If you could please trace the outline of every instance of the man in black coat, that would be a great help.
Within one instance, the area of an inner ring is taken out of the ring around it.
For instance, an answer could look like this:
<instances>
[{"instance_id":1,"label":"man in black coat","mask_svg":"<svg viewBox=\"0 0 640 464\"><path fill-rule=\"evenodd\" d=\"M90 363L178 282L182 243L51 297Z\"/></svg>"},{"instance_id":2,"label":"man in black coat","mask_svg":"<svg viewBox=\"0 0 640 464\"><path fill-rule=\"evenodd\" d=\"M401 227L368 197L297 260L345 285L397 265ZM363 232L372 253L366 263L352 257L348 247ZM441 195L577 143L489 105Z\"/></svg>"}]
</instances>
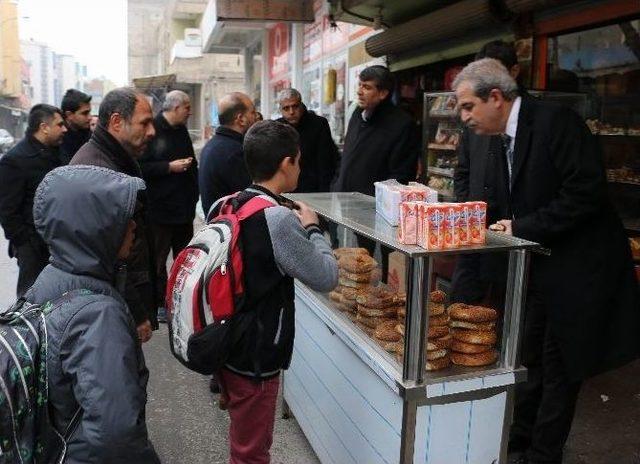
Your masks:
<instances>
[{"instance_id":1,"label":"man in black coat","mask_svg":"<svg viewBox=\"0 0 640 464\"><path fill-rule=\"evenodd\" d=\"M143 178L137 159L145 152L148 145L155 134L151 107L145 96L134 89L125 87L113 90L104 97L99 109L99 123L89 141L76 154L71 161L71 165L93 165L107 168L136 177ZM134 219L136 223L136 235L133 250L127 261L127 270L124 296L136 324L139 338L143 343L151 338L153 325L156 325L157 298L155 272L155 263L152 232L149 226L148 215L148 199L144 191L140 191L137 198Z\"/></svg>"},{"instance_id":2,"label":"man in black coat","mask_svg":"<svg viewBox=\"0 0 640 464\"><path fill-rule=\"evenodd\" d=\"M91 136L90 124L91 120L91 96L75 89L68 89L65 94L61 103L61 107L68 130L66 132L60 149L63 156L63 163L68 164L78 150L88 141Z\"/></svg>"},{"instance_id":3,"label":"man in black coat","mask_svg":"<svg viewBox=\"0 0 640 464\"><path fill-rule=\"evenodd\" d=\"M166 262L171 250L174 258L189 242L193 235L193 222L195 215L195 208L198 198L198 179L197 166L192 142L185 124L191 113L191 104L189 96L180 90L173 90L166 95L162 111L154 118L155 137L150 143L146 152L140 159L140 165L147 188L149 199L149 217L155 243L158 301L163 303L166 288L167 276ZM158 312L158 321L165 322L164 303Z\"/></svg>"},{"instance_id":4,"label":"man in black coat","mask_svg":"<svg viewBox=\"0 0 640 464\"><path fill-rule=\"evenodd\" d=\"M257 114L253 103L247 95L239 92L234 92L223 97L218 104L220 125L216 130L212 139L207 142L200 155L199 187L204 213L206 217L211 207L218 199L242 190L252 183L246 167L243 154L243 139L246 132L256 121Z\"/></svg>"},{"instance_id":5,"label":"man in black coat","mask_svg":"<svg viewBox=\"0 0 640 464\"><path fill-rule=\"evenodd\" d=\"M324 118L307 109L303 102L300 94L296 89L290 88L282 91L279 95L278 100L282 117L278 121L288 123L296 129L300 137L300 150L301 154L300 165L301 170L296 191L300 193L323 192L329 192L332 181L334 177L339 156L338 150L332 137L328 121Z\"/></svg>"},{"instance_id":6,"label":"man in black coat","mask_svg":"<svg viewBox=\"0 0 640 464\"><path fill-rule=\"evenodd\" d=\"M487 217L488 224L503 218L505 213L500 211L498 198L504 198L504 189L500 190L492 180L500 166L494 165L501 160L503 146L499 135L479 135L464 127L457 153L457 163L454 173L454 190L457 202L476 201L484 201L488 204ZM503 254L492 253L490 254L469 254L459 255L453 275L451 295L452 301L470 304L484 303L500 309L504 304L508 257ZM476 60L483 58L493 58L499 61L508 69L509 73L517 82L520 96L524 98L531 98L518 79L520 70L515 47L511 44L500 40L487 42L475 56Z\"/></svg>"},{"instance_id":7,"label":"man in black coat","mask_svg":"<svg viewBox=\"0 0 640 464\"><path fill-rule=\"evenodd\" d=\"M360 73L357 94L357 107L353 113L348 125L338 176L333 189L337 192L359 192L373 196L375 192L374 182L390 179L395 179L403 183L415 180L419 150L419 137L414 123L410 116L392 103L391 96L394 86L394 77L385 66L376 65L366 68ZM358 236L359 246L366 248L373 254L376 243L368 238ZM383 277L386 281L389 250L382 247L382 265Z\"/></svg>"},{"instance_id":8,"label":"man in black coat","mask_svg":"<svg viewBox=\"0 0 640 464\"><path fill-rule=\"evenodd\" d=\"M31 286L49 260L49 253L46 245L34 228L33 205L36 188L47 173L62 164L59 148L64 135L67 130L60 109L46 104L37 104L30 110L25 138L0 159L0 219L5 235L9 242L9 255L17 258L19 270L17 286L17 293L19 297Z\"/></svg>"},{"instance_id":9,"label":"man in black coat","mask_svg":"<svg viewBox=\"0 0 640 464\"><path fill-rule=\"evenodd\" d=\"M595 139L577 114L568 109L550 103L519 97L515 81L497 60L482 59L467 66L453 82L462 121L477 134L505 136L501 167L490 182L503 193L496 203L496 213L503 216L491 229L537 242L552 251L549 256L534 254L531 260L522 356L523 363L528 369L528 381L516 387L516 402L510 440L510 451L523 453L520 463L561 463L563 447L568 435L581 382L587 378L637 359L640 353L640 292L634 274L629 246L621 223L608 199L606 179L601 151Z\"/></svg>"},{"instance_id":10,"label":"man in black coat","mask_svg":"<svg viewBox=\"0 0 640 464\"><path fill-rule=\"evenodd\" d=\"M370 195L375 195L374 182L393 178L403 183L415 180L419 150L419 139L415 125L410 116L392 103L391 96L394 86L394 77L385 66L376 65L364 69L360 74L357 93L357 107L353 113L348 125L338 177L333 191L342 192L355 191Z\"/></svg>"}]
</instances>

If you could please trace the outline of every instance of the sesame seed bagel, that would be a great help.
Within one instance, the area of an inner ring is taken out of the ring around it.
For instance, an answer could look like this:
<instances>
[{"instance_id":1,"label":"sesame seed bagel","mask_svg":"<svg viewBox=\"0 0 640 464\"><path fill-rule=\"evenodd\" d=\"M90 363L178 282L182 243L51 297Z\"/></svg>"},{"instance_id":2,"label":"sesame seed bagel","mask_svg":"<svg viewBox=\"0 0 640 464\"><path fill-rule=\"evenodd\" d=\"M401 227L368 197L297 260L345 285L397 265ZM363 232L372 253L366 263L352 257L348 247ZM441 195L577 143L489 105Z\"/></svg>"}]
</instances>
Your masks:
<instances>
[{"instance_id":1,"label":"sesame seed bagel","mask_svg":"<svg viewBox=\"0 0 640 464\"><path fill-rule=\"evenodd\" d=\"M467 343L457 340L453 340L451 344L451 350L456 352L470 354L476 354L485 352L490 350L494 347L492 345L472 344Z\"/></svg>"},{"instance_id":2,"label":"sesame seed bagel","mask_svg":"<svg viewBox=\"0 0 640 464\"><path fill-rule=\"evenodd\" d=\"M484 366L492 364L496 362L498 357L498 353L494 350L490 350L482 353L472 354L466 354L462 353L452 352L450 356L453 363L457 365L473 367Z\"/></svg>"},{"instance_id":3,"label":"sesame seed bagel","mask_svg":"<svg viewBox=\"0 0 640 464\"><path fill-rule=\"evenodd\" d=\"M426 365L426 371L435 371L444 369L450 366L451 360L449 353L443 357L437 359L431 360L427 360Z\"/></svg>"},{"instance_id":4,"label":"sesame seed bagel","mask_svg":"<svg viewBox=\"0 0 640 464\"><path fill-rule=\"evenodd\" d=\"M497 313L494 309L480 306L456 306L449 308L449 314L452 319L462 321L474 323L489 322L494 322L497 318Z\"/></svg>"},{"instance_id":5,"label":"sesame seed bagel","mask_svg":"<svg viewBox=\"0 0 640 464\"><path fill-rule=\"evenodd\" d=\"M450 326L453 328L458 328L471 330L486 331L490 331L494 330L496 326L495 322L484 322L476 323L454 320L452 320Z\"/></svg>"},{"instance_id":6,"label":"sesame seed bagel","mask_svg":"<svg viewBox=\"0 0 640 464\"><path fill-rule=\"evenodd\" d=\"M381 287L374 287L365 293L360 293L356 298L357 303L370 308L376 308L380 309L395 305L394 304L395 298L393 294Z\"/></svg>"},{"instance_id":7,"label":"sesame seed bagel","mask_svg":"<svg viewBox=\"0 0 640 464\"><path fill-rule=\"evenodd\" d=\"M469 330L457 329L453 331L453 338L456 340L471 344L487 345L491 345L495 344L497 340L497 336L495 332L489 331L475 331Z\"/></svg>"},{"instance_id":8,"label":"sesame seed bagel","mask_svg":"<svg viewBox=\"0 0 640 464\"><path fill-rule=\"evenodd\" d=\"M360 274L372 271L377 265L377 263L371 256L363 254L347 254L339 258L339 267L351 273L356 273Z\"/></svg>"}]
</instances>

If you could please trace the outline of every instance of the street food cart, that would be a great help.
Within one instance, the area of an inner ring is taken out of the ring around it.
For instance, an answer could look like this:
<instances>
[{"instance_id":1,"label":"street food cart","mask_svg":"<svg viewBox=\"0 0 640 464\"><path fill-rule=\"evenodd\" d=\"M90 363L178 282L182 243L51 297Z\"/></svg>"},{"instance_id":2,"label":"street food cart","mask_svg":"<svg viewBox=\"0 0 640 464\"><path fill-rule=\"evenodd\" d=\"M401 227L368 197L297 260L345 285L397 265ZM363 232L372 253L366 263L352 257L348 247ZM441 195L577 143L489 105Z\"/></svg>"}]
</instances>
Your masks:
<instances>
[{"instance_id":1,"label":"street food cart","mask_svg":"<svg viewBox=\"0 0 640 464\"><path fill-rule=\"evenodd\" d=\"M285 411L294 415L322 463L357 464L373 463L486 464L506 462L506 447L511 416L514 386L526 378L526 371L519 363L518 349L521 330L529 253L538 246L534 243L487 230L486 244L449 250L429 251L414 245L402 245L396 238L397 230L376 213L374 197L356 193L288 194L291 199L305 202L322 217L338 226L338 236L355 244L354 233L369 238L404 255L406 262L406 314L404 319L403 358L384 350L378 342L354 324L354 318L338 308L328 295L315 292L298 282L295 289L296 317L296 336L291 366L285 373L283 383ZM430 293L434 288L433 269L435 261L450 255L465 253L503 253L508 261L506 292L497 327L496 362L482 367L466 367L454 365L430 373L425 370L430 319Z\"/></svg>"}]
</instances>

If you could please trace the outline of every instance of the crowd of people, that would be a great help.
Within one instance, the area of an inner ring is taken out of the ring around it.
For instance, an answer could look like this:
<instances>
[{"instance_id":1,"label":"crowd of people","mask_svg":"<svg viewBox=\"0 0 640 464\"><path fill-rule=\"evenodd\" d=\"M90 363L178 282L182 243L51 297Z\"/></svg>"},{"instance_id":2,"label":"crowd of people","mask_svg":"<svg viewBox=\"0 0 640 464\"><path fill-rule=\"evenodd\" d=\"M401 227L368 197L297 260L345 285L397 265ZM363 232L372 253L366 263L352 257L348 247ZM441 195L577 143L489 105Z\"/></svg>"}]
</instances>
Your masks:
<instances>
[{"instance_id":1,"label":"crowd of people","mask_svg":"<svg viewBox=\"0 0 640 464\"><path fill-rule=\"evenodd\" d=\"M394 76L385 66L369 66L359 74L356 108L349 122L341 155L325 118L307 109L298 90L286 89L278 97L281 119L262 121L250 97L237 91L219 100L219 124L197 161L186 125L192 109L189 95L177 89L167 93L160 112L154 116L147 97L133 88L117 88L103 98L96 121L90 113L90 96L71 88L58 108L40 103L30 110L26 137L0 160L0 221L19 268L17 296L42 304L76 288L91 291L59 314L51 314L46 322L51 344L49 387L54 424L59 431L75 426L66 448L66 462L160 462L146 434L145 409L148 374L141 347L166 318L164 301L169 253L175 257L191 241L198 198L207 218L216 216L221 198L239 192L242 203L257 195L267 195L275 205L249 219L242 235L247 276L252 275L247 298L269 328L283 306L293 308L293 278L326 292L338 283L337 265L317 214L300 202L293 210L282 201L281 193L343 191L373 194L374 182L394 178L405 183L416 179L420 146L418 129L409 115L393 104ZM560 463L582 380L635 359L640 351L640 300L622 227L608 201L601 154L581 120L571 112L531 98L516 84L517 69L503 45L494 44L481 59L468 65L453 82L464 130L456 175L458 201L487 200L493 229L541 243L552 250L552 255L532 258L523 359L531 378L519 389L510 445L512 462ZM284 351L262 353L263 375L257 378L248 356L255 351L247 344L217 375L222 403L230 413L230 459L232 463L268 463L280 372L287 367L293 349L293 318L282 332ZM502 264L462 259L454 276L454 298L471 303L483 297L484 289L469 293L468 281L488 286L502 277ZM377 242L360 237L359 245L373 251ZM384 266L389 249L381 249Z\"/></svg>"}]
</instances>

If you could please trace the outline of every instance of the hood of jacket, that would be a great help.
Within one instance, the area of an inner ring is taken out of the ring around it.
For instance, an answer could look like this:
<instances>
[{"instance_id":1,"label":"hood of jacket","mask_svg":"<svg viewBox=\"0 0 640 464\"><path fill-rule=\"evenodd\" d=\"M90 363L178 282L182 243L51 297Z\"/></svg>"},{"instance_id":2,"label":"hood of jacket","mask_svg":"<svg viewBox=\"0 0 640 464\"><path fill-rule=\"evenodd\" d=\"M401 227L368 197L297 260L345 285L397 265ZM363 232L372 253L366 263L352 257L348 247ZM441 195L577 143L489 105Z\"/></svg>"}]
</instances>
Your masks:
<instances>
[{"instance_id":1,"label":"hood of jacket","mask_svg":"<svg viewBox=\"0 0 640 464\"><path fill-rule=\"evenodd\" d=\"M112 281L114 276L118 259L117 255L124 238L128 222L133 215L138 191L146 187L141 179L100 167L78 165L59 167L48 173L40 184L36 192L33 210L34 222L37 230L49 248L51 264L66 272L77 275L88 275L101 280Z\"/></svg>"}]
</instances>

